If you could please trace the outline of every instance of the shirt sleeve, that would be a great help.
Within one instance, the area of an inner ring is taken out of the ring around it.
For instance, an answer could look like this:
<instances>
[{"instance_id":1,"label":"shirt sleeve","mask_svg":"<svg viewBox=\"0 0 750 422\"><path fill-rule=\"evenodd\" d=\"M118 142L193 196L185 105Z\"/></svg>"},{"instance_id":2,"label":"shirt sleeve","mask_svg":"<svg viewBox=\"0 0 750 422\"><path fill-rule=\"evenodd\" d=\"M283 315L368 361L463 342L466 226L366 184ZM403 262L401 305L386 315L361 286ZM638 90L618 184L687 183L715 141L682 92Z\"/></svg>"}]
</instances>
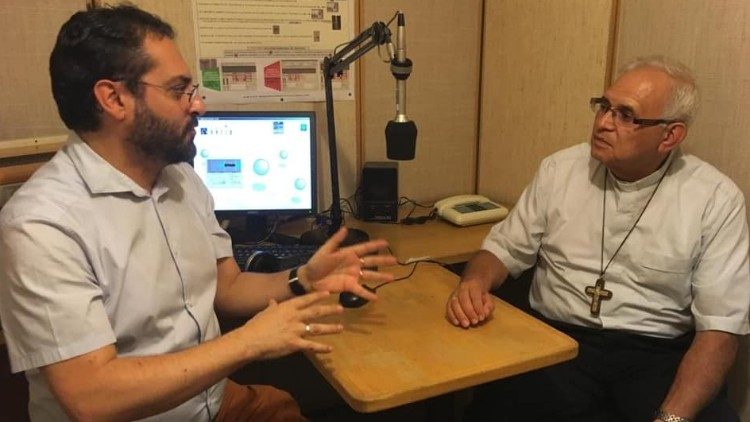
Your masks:
<instances>
[{"instance_id":1,"label":"shirt sleeve","mask_svg":"<svg viewBox=\"0 0 750 422\"><path fill-rule=\"evenodd\" d=\"M552 175L555 169L555 163L552 159L548 158L543 161L532 182L526 187L514 208L505 219L493 227L485 239L481 248L494 254L508 269L513 277L517 277L525 270L535 265L541 242L547 226L546 212L548 197L548 191L551 185Z\"/></svg>"},{"instance_id":2,"label":"shirt sleeve","mask_svg":"<svg viewBox=\"0 0 750 422\"><path fill-rule=\"evenodd\" d=\"M748 315L750 308L750 271L748 261L749 242L745 202L739 189L732 189L728 195L726 187L719 186L709 207L706 211L702 234L703 251L696 265L692 281L693 299L691 310L695 320L696 330L718 330L738 334L747 334L750 330Z\"/></svg>"},{"instance_id":3,"label":"shirt sleeve","mask_svg":"<svg viewBox=\"0 0 750 422\"><path fill-rule=\"evenodd\" d=\"M12 371L17 372L39 367L74 357L114 343L115 337L103 305L103 295L84 253L69 229L65 229L62 223L26 217L22 217L0 225L0 315L7 344Z\"/></svg>"}]
</instances>

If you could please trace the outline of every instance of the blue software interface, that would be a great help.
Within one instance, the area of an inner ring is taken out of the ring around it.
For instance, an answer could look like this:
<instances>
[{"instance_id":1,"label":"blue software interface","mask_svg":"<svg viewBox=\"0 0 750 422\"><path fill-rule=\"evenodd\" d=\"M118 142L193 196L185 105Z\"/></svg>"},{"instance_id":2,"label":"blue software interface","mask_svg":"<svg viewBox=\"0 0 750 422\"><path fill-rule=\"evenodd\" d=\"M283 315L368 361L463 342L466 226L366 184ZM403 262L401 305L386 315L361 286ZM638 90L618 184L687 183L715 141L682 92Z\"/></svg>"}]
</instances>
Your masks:
<instances>
[{"instance_id":1,"label":"blue software interface","mask_svg":"<svg viewBox=\"0 0 750 422\"><path fill-rule=\"evenodd\" d=\"M250 112L210 112L199 118L195 141L197 152L194 162L194 168L212 194L216 211L313 210L315 199L315 148L314 115L305 113L287 115Z\"/></svg>"}]
</instances>

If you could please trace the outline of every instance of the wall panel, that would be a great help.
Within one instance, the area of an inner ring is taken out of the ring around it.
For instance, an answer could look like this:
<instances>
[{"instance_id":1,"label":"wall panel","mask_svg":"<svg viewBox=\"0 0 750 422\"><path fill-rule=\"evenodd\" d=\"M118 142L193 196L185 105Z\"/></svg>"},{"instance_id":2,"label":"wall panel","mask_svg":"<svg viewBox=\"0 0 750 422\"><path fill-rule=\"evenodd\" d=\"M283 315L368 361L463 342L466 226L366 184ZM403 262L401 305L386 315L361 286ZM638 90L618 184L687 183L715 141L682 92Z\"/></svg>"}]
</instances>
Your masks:
<instances>
[{"instance_id":1,"label":"wall panel","mask_svg":"<svg viewBox=\"0 0 750 422\"><path fill-rule=\"evenodd\" d=\"M613 0L572 0L568 1L544 0L486 1L482 63L482 94L479 143L478 192L505 203L514 204L524 188L531 180L542 158L556 150L588 140L593 117L588 105L589 98L601 93L605 85L613 5Z\"/></svg>"},{"instance_id":2,"label":"wall panel","mask_svg":"<svg viewBox=\"0 0 750 422\"><path fill-rule=\"evenodd\" d=\"M407 56L414 62L412 74L407 82L407 117L416 122L419 131L415 160L399 162L399 193L417 200L430 202L445 196L474 191L477 130L482 4L481 0L457 1L436 0L413 2L384 0L362 2L362 26L366 27L379 20L387 22L398 9L405 13ZM381 161L386 159L384 129L387 122L395 117L395 81L386 63L382 63L376 52L371 52L362 59L362 121L363 161ZM391 26L395 36L395 22Z\"/></svg>"},{"instance_id":3,"label":"wall panel","mask_svg":"<svg viewBox=\"0 0 750 422\"><path fill-rule=\"evenodd\" d=\"M646 0L621 0L619 28L616 46L616 65L635 57L652 54L664 54L676 58L692 68L701 89L702 106L684 144L684 149L711 163L733 179L741 188L746 198L750 197L750 141L750 38L750 2L739 0L714 1L710 0L662 0L657 2ZM741 420L750 420L750 345L745 337L737 364L730 375L730 394L741 413Z\"/></svg>"},{"instance_id":4,"label":"wall panel","mask_svg":"<svg viewBox=\"0 0 750 422\"><path fill-rule=\"evenodd\" d=\"M4 41L0 56L0 141L14 139L65 134L66 130L58 116L50 87L48 67L49 55L53 48L59 27L72 13L85 7L85 0L3 0L0 10L0 36Z\"/></svg>"}]
</instances>

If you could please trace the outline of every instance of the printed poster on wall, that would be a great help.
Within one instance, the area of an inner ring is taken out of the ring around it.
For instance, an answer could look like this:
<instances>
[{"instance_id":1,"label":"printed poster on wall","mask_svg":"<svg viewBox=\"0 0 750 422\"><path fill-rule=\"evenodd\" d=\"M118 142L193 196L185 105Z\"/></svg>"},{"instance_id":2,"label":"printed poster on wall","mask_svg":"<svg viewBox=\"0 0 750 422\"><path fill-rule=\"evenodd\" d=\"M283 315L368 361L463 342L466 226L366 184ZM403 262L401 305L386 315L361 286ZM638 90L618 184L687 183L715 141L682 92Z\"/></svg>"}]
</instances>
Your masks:
<instances>
[{"instance_id":1,"label":"printed poster on wall","mask_svg":"<svg viewBox=\"0 0 750 422\"><path fill-rule=\"evenodd\" d=\"M347 43L353 38L354 0L323 1L313 0L194 0L193 5L199 78L202 94L208 104L225 103L237 104L257 102L324 101L322 63L324 57L331 54L337 46ZM339 100L354 99L353 67L333 80L334 98Z\"/></svg>"}]
</instances>

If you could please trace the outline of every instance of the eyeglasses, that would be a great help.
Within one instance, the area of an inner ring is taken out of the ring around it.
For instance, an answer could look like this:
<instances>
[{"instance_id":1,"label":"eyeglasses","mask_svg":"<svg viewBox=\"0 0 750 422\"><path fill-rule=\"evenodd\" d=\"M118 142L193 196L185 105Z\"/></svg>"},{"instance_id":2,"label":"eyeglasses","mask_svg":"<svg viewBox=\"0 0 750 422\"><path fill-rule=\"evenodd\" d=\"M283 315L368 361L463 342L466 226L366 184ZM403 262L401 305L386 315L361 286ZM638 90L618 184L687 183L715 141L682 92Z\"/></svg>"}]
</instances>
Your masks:
<instances>
[{"instance_id":1,"label":"eyeglasses","mask_svg":"<svg viewBox=\"0 0 750 422\"><path fill-rule=\"evenodd\" d=\"M653 126L678 122L681 120L673 119L647 119L637 118L630 110L622 108L613 108L608 99L604 97L594 97L590 99L590 108L596 113L597 117L604 116L607 112L612 112L613 121L619 126L629 125L633 124L641 126Z\"/></svg>"},{"instance_id":2,"label":"eyeglasses","mask_svg":"<svg viewBox=\"0 0 750 422\"><path fill-rule=\"evenodd\" d=\"M138 83L144 85L153 87L158 88L173 95L175 100L179 100L183 95L187 96L189 104L196 98L200 84L194 84L190 86L190 89L186 89L185 87L175 86L165 86L154 84L148 82L142 81L138 81Z\"/></svg>"}]
</instances>

